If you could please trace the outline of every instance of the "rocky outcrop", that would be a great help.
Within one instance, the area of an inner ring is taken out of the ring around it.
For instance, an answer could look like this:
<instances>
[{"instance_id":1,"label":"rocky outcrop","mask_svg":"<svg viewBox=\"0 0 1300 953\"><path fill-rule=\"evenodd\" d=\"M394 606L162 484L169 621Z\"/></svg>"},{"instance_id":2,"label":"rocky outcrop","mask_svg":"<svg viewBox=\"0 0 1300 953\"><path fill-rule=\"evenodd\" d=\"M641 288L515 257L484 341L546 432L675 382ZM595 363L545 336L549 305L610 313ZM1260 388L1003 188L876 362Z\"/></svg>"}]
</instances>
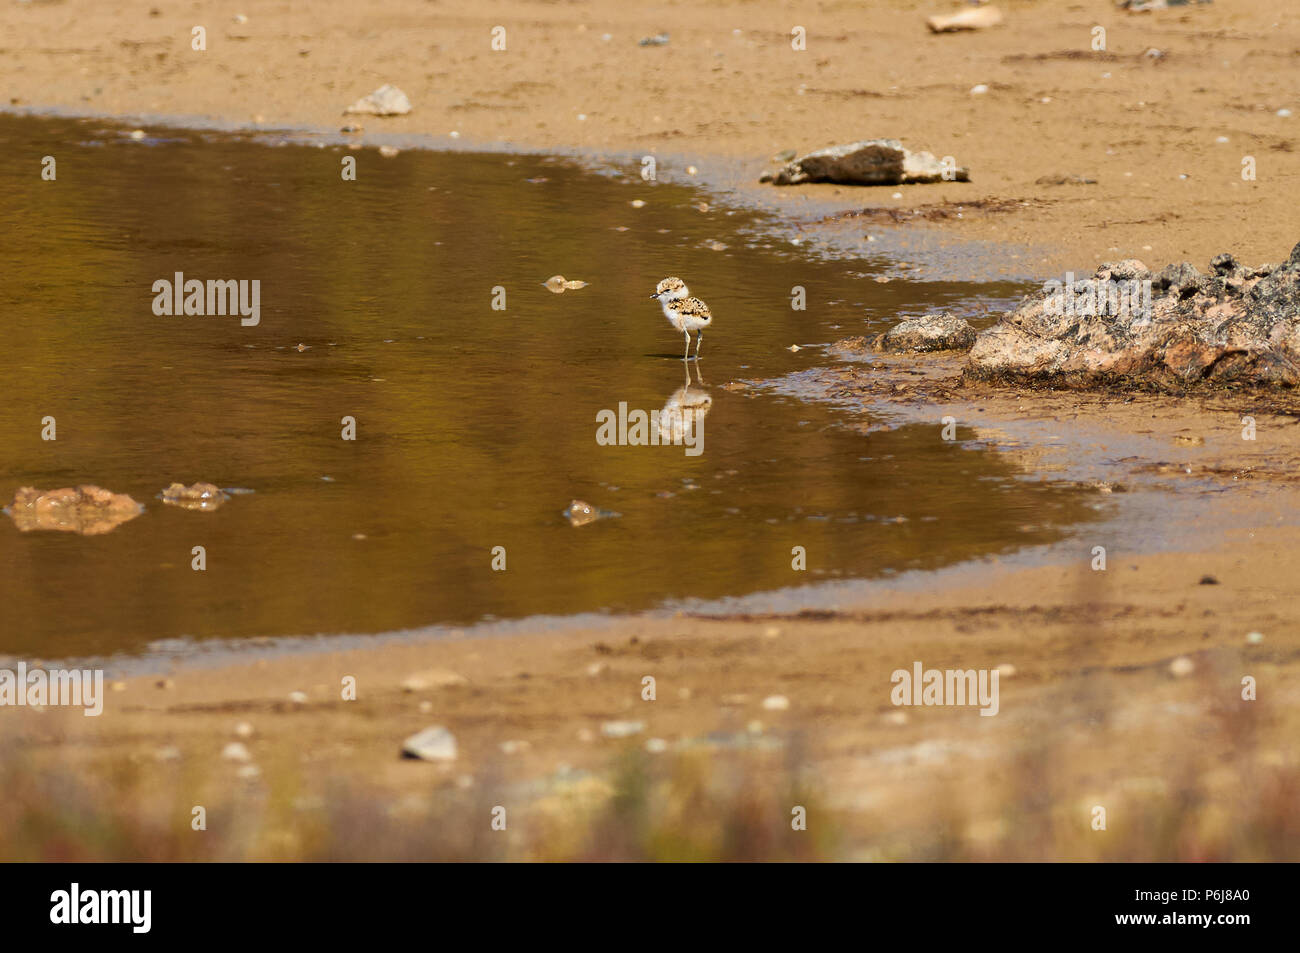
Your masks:
<instances>
[{"instance_id":1,"label":"rocky outcrop","mask_svg":"<svg viewBox=\"0 0 1300 953\"><path fill-rule=\"evenodd\" d=\"M23 487L16 491L13 501L5 509L20 531L50 530L76 533L82 535L101 535L140 515L144 508L126 494L118 494L94 485L82 485L77 487L43 491L30 487Z\"/></svg>"},{"instance_id":2,"label":"rocky outcrop","mask_svg":"<svg viewBox=\"0 0 1300 953\"><path fill-rule=\"evenodd\" d=\"M1284 264L1242 267L1227 253L1214 258L1206 275L1184 261L1154 273L1135 260L1104 264L1091 279L1050 282L977 337L966 367L967 376L1046 381L1081 385L1126 384L1172 390L1204 382L1249 386L1270 385L1290 387L1300 383L1300 248L1298 244Z\"/></svg>"},{"instance_id":3,"label":"rocky outcrop","mask_svg":"<svg viewBox=\"0 0 1300 953\"><path fill-rule=\"evenodd\" d=\"M911 153L896 139L874 139L821 149L794 159L777 172L764 175L759 181L770 181L776 185L790 185L814 182L826 182L855 185L891 185L948 181L969 181L969 170L943 163L928 152Z\"/></svg>"}]
</instances>

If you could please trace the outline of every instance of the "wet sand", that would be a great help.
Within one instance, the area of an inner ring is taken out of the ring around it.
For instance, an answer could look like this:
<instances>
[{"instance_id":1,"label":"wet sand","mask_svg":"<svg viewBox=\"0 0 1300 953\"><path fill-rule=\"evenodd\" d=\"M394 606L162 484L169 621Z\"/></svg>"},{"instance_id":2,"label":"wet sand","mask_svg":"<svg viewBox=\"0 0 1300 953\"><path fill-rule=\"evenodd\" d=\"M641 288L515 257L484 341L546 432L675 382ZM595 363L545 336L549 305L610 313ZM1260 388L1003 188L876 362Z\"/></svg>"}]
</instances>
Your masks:
<instances>
[{"instance_id":1,"label":"wet sand","mask_svg":"<svg viewBox=\"0 0 1300 953\"><path fill-rule=\"evenodd\" d=\"M237 804L245 788L292 776L299 790L319 794L343 777L395 810L431 792L488 792L486 779L539 780L586 769L603 779L617 751L663 738L671 758L711 732L743 733L798 750L850 857L1230 859L1295 856L1294 813L1265 844L1247 829L1296 786L1296 653L1300 431L1288 406L1239 395L1186 399L1005 391L917 381L947 374L944 363L917 359L890 376L847 365L827 372L843 398L894 403L899 419L949 414L980 425L990 440L1023 424L1042 424L1078 437L1052 461L1023 439L1027 472L1050 473L1064 453L1105 459L1108 433L1126 452L1109 468L1115 483L1153 474L1206 510L1205 530L1176 552L1111 552L1105 572L1093 571L1091 546L1034 569L981 565L807 615L614 619L599 627L303 655L124 679L110 693L104 718L24 710L6 718L34 767L107 777L129 765L139 790L182 803ZM336 127L343 107L386 81L404 88L416 106L410 117L359 120L371 132L460 134L460 141L671 156L670 162L737 169L736 185L797 215L809 196L858 207L989 201L1001 211L947 217L931 226L955 238L996 239L1042 249L1044 275L1109 259L1137 256L1153 267L1230 250L1245 262L1282 261L1300 236L1293 119L1274 115L1294 93L1300 17L1271 3L1217 4L1132 16L1095 1L1063 11L1006 3L1007 25L984 33L930 37L921 22L938 4L814 4L801 14L810 49L790 50L791 15L777 3L626 8L608 1L543 12L517 2L486 6L479 17L445 14L424 4L362 2L300 12L269 11L233 25L228 8L202 4L184 15L116 4L9 5L2 13L11 106ZM970 165L974 181L894 190L772 189L752 183L774 152L886 135ZM1006 666L999 718L955 708L898 709L889 702L890 673L917 660L940 668ZM402 738L432 723L450 727L462 748L454 765L431 765L398 758ZM247 856L307 856L307 836L290 822L283 837L259 839ZM218 757L241 721L259 777L233 781L238 766ZM428 667L456 673L465 683L408 693L401 682ZM604 738L601 725L621 719L646 723L630 741ZM1093 805L1105 804L1113 820L1106 837L1087 826ZM189 50L189 27L208 22L208 52ZM508 25L508 52L490 51L490 26ZM1075 173L1099 184L1055 187L1038 180ZM1092 25L1108 28L1108 53L1088 50ZM668 47L637 47L636 40L668 28ZM1257 417L1258 441L1240 440L1241 416ZM1258 679L1259 701L1241 702L1241 678ZM1242 155L1257 157L1258 180L1240 180ZM644 676L655 676L658 699L641 700ZM346 676L356 677L357 700L339 697ZM789 709L763 707L771 695L786 696ZM184 781L202 765L206 783Z\"/></svg>"}]
</instances>

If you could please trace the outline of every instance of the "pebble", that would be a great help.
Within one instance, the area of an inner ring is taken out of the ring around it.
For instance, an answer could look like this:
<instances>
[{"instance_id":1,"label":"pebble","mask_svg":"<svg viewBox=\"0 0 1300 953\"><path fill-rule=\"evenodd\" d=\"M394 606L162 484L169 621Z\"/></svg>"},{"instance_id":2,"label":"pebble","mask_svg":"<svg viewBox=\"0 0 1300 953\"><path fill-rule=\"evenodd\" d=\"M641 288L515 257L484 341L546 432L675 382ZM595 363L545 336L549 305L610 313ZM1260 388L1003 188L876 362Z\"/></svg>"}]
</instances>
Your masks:
<instances>
[{"instance_id":1,"label":"pebble","mask_svg":"<svg viewBox=\"0 0 1300 953\"><path fill-rule=\"evenodd\" d=\"M765 710L774 711L784 711L789 709L790 705L789 699L783 695L772 695L764 699L762 706Z\"/></svg>"},{"instance_id":2,"label":"pebble","mask_svg":"<svg viewBox=\"0 0 1300 953\"><path fill-rule=\"evenodd\" d=\"M224 760L243 762L251 761L251 756L246 746L240 742L230 742L222 749L221 756Z\"/></svg>"},{"instance_id":3,"label":"pebble","mask_svg":"<svg viewBox=\"0 0 1300 953\"><path fill-rule=\"evenodd\" d=\"M768 638L778 638L781 634L781 629L776 626L768 626L764 631L764 636Z\"/></svg>"},{"instance_id":4,"label":"pebble","mask_svg":"<svg viewBox=\"0 0 1300 953\"><path fill-rule=\"evenodd\" d=\"M982 95L988 93L989 87L985 84L977 84L970 89L970 95Z\"/></svg>"},{"instance_id":5,"label":"pebble","mask_svg":"<svg viewBox=\"0 0 1300 953\"><path fill-rule=\"evenodd\" d=\"M388 145L380 146L378 150L381 157L390 158L397 156L401 151L396 147Z\"/></svg>"},{"instance_id":6,"label":"pebble","mask_svg":"<svg viewBox=\"0 0 1300 953\"><path fill-rule=\"evenodd\" d=\"M1250 644L1258 644L1264 642L1264 635L1259 632L1249 632L1246 637L1246 641Z\"/></svg>"},{"instance_id":7,"label":"pebble","mask_svg":"<svg viewBox=\"0 0 1300 953\"><path fill-rule=\"evenodd\" d=\"M405 757L429 761L454 761L457 757L457 743L453 734L443 726L431 726L409 737L403 743L402 752Z\"/></svg>"},{"instance_id":8,"label":"pebble","mask_svg":"<svg viewBox=\"0 0 1300 953\"><path fill-rule=\"evenodd\" d=\"M468 680L465 676L450 670L442 669L429 669L412 674L400 684L405 692L417 692L426 690L467 684Z\"/></svg>"},{"instance_id":9,"label":"pebble","mask_svg":"<svg viewBox=\"0 0 1300 953\"><path fill-rule=\"evenodd\" d=\"M1192 673L1195 669L1195 664L1191 659L1185 656L1181 656L1171 661L1169 668L1170 673L1176 677L1183 677Z\"/></svg>"},{"instance_id":10,"label":"pebble","mask_svg":"<svg viewBox=\"0 0 1300 953\"><path fill-rule=\"evenodd\" d=\"M602 724L601 729L602 734L608 738L625 738L639 733L645 729L644 721L610 721Z\"/></svg>"},{"instance_id":11,"label":"pebble","mask_svg":"<svg viewBox=\"0 0 1300 953\"><path fill-rule=\"evenodd\" d=\"M641 208L645 206L646 202L640 199L630 201L630 205L634 208Z\"/></svg>"},{"instance_id":12,"label":"pebble","mask_svg":"<svg viewBox=\"0 0 1300 953\"><path fill-rule=\"evenodd\" d=\"M501 751L507 755L513 755L528 750L531 746L529 742L525 740L508 740L499 745Z\"/></svg>"},{"instance_id":13,"label":"pebble","mask_svg":"<svg viewBox=\"0 0 1300 953\"><path fill-rule=\"evenodd\" d=\"M234 727L234 733L237 737L244 738L250 738L254 733L253 726L247 722L239 722Z\"/></svg>"},{"instance_id":14,"label":"pebble","mask_svg":"<svg viewBox=\"0 0 1300 953\"><path fill-rule=\"evenodd\" d=\"M289 693L288 700L296 704L302 704L308 702L308 696L306 693L299 691Z\"/></svg>"},{"instance_id":15,"label":"pebble","mask_svg":"<svg viewBox=\"0 0 1300 953\"><path fill-rule=\"evenodd\" d=\"M661 738L651 738L646 740L645 749L648 753L655 754L665 753L669 747L667 741Z\"/></svg>"}]
</instances>

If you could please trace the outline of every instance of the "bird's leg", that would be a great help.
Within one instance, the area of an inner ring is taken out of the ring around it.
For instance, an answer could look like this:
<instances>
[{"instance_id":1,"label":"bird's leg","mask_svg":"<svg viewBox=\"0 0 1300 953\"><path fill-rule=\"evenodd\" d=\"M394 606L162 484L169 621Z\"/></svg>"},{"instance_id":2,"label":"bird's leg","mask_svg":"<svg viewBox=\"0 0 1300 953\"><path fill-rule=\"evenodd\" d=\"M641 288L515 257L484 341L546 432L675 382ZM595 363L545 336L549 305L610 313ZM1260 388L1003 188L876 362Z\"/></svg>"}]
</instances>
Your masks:
<instances>
[{"instance_id":1,"label":"bird's leg","mask_svg":"<svg viewBox=\"0 0 1300 953\"><path fill-rule=\"evenodd\" d=\"M685 343L684 361L689 359L690 343L690 335L689 330L684 331Z\"/></svg>"},{"instance_id":2,"label":"bird's leg","mask_svg":"<svg viewBox=\"0 0 1300 953\"><path fill-rule=\"evenodd\" d=\"M698 362L699 356L700 347L702 343L702 328L697 332L696 349L696 358Z\"/></svg>"}]
</instances>

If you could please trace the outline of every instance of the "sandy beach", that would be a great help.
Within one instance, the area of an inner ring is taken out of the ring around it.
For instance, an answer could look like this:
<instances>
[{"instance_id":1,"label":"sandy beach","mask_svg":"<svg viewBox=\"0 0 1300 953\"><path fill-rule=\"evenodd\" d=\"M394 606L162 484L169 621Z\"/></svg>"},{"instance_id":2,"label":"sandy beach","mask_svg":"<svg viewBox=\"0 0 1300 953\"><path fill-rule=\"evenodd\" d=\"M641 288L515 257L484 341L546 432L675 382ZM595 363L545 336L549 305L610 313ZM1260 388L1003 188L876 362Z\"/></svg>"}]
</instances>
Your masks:
<instances>
[{"instance_id":1,"label":"sandy beach","mask_svg":"<svg viewBox=\"0 0 1300 953\"><path fill-rule=\"evenodd\" d=\"M1040 480L1073 466L1087 470L1099 500L1168 528L1168 544L1110 552L1100 571L1092 545L1054 549L1042 566L993 559L862 591L816 611L753 615L650 614L507 634L196 662L110 680L104 718L51 709L6 711L0 841L7 859L409 859L1294 860L1300 843L1296 571L1300 570L1299 404L1288 393L1210 392L1183 397L1040 390L964 382L957 359L922 357L830 366L827 389L902 424L952 414ZM483 3L469 15L446 3L362 0L291 10L284 4L194 4L184 12L117 3L8 4L0 14L9 109L176 121L192 116L248 128L364 126L358 137L421 134L463 150L477 145L610 156L657 155L676 176L693 164L705 178L814 231L808 208L881 209L943 242L1000 242L1010 270L1051 276L1130 256L1154 268L1229 251L1246 263L1282 262L1300 238L1295 110L1300 61L1300 11L1265 2L1205 4L1134 15L1101 0L1060 7L1003 1L1004 24L982 32L930 35L923 20L946 4L812 2L794 13L778 2L648 5ZM972 181L878 189L758 184L778 152L888 136L970 167ZM984 719L971 707L898 707L889 694L900 661L1001 671L1000 717ZM433 723L455 733L457 758L437 764L399 757L402 740ZM386 82L401 87L414 106L406 117L343 116L344 107ZM61 815L45 806L74 776L85 788L84 805ZM128 834L71 837L83 816L111 817ZM192 805L204 804L216 835L196 842L189 823ZM790 835L790 803L808 805L815 835ZM509 804L510 832L492 841L488 809ZM630 788L638 793L636 823L618 827ZM193 26L206 26L206 51L190 49ZM807 28L807 50L791 49L793 27ZM506 26L506 50L491 49L493 26ZM1242 440L1244 416L1253 417L1257 438ZM1243 677L1259 687L1256 700L1243 700ZM729 815L747 837L727 839ZM666 46L637 44L667 30Z\"/></svg>"}]
</instances>

